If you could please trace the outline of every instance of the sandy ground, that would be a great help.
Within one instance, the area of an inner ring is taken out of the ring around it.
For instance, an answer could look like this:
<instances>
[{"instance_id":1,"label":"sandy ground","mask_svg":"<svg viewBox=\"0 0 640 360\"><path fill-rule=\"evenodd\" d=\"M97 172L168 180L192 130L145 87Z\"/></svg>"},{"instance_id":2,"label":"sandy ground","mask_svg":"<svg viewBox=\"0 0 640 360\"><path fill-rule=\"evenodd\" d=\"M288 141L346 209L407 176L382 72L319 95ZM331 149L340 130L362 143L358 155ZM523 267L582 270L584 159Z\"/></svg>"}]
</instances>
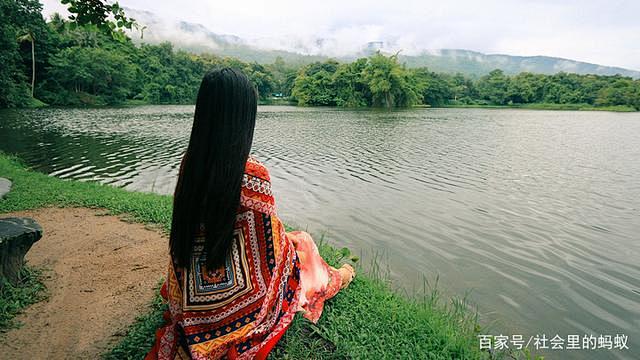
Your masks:
<instances>
[{"instance_id":1,"label":"sandy ground","mask_svg":"<svg viewBox=\"0 0 640 360\"><path fill-rule=\"evenodd\" d=\"M26 257L29 265L45 269L49 299L31 306L16 319L23 325L0 336L0 359L95 359L102 352L117 342L137 316L146 310L153 297L156 285L165 272L168 261L167 252L167 239L158 232L148 229L144 225L127 223L114 216L103 216L104 211L85 209L68 209L48 208L0 215L2 217L21 216L34 218L44 229L44 236L31 248Z\"/></svg>"}]
</instances>

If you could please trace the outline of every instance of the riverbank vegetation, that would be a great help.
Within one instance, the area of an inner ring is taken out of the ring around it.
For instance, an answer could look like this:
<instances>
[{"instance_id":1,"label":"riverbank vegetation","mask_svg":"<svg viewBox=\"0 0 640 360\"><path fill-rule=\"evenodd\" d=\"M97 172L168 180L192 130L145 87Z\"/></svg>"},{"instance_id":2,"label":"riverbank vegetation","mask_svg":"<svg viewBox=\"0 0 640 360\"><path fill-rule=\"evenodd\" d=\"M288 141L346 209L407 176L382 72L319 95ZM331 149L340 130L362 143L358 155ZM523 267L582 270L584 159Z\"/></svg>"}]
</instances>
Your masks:
<instances>
[{"instance_id":1,"label":"riverbank vegetation","mask_svg":"<svg viewBox=\"0 0 640 360\"><path fill-rule=\"evenodd\" d=\"M20 277L17 284L13 284L0 277L0 335L15 326L19 326L14 319L25 307L42 300L46 299L46 290L41 280L43 275L41 270L28 267L23 267L20 272Z\"/></svg>"},{"instance_id":2,"label":"riverbank vegetation","mask_svg":"<svg viewBox=\"0 0 640 360\"><path fill-rule=\"evenodd\" d=\"M366 275L361 272L348 289L340 293L327 304L323 316L316 326L298 316L273 355L279 358L305 359L386 358L404 358L427 357L437 359L474 359L489 358L489 353L480 352L476 337L480 330L476 317L471 313L463 300L455 299L445 303L436 291L426 291L424 299L410 299L393 292L383 277L374 274ZM29 170L16 159L0 153L0 175L13 181L13 189L0 204L0 213L32 209L50 206L100 208L134 221L154 225L168 232L171 222L172 200L170 196L134 192L95 183L63 180ZM109 358L142 358L154 341L154 331L161 322L162 305L157 298L147 314L143 314L128 331L124 340L105 356ZM320 248L322 255L334 265L348 255L346 250L337 250L324 243Z\"/></svg>"},{"instance_id":3,"label":"riverbank vegetation","mask_svg":"<svg viewBox=\"0 0 640 360\"><path fill-rule=\"evenodd\" d=\"M300 105L315 105L358 107L365 106L400 107L415 105L428 105L434 107L497 107L506 106L537 109L574 109L581 110L604 109L616 111L640 111L640 80L616 76L583 75L564 73L549 75L526 73L510 76L497 69L483 77L472 79L461 74L439 74L424 68L408 68L398 62L395 55L388 57L378 53L366 58L359 59L349 64L341 64L330 60L323 63L314 63L302 68L295 78L292 94Z\"/></svg>"},{"instance_id":4,"label":"riverbank vegetation","mask_svg":"<svg viewBox=\"0 0 640 360\"><path fill-rule=\"evenodd\" d=\"M640 110L640 80L621 76L582 75L567 73L548 75L528 73L508 75L499 69L478 79L459 74L435 73L426 68L409 68L398 61L397 55L385 55L378 53L346 64L331 60L303 65L286 64L280 57L272 64L247 63L234 58L224 58L211 54L195 54L175 50L170 43L137 45L121 31L104 31L108 26L79 22L80 15L73 22L56 15L47 21L41 15L42 5L36 0L0 0L0 63L0 107L27 107L45 104L57 106L91 106L132 104L193 104L203 73L214 67L227 66L238 68L247 74L258 90L262 103L290 102L305 106L400 107L423 105L434 107L453 106L471 107L502 106L533 108L574 109ZM115 8L122 20L116 23L130 29L133 22L121 13L121 8ZM131 36L142 36L141 32L132 31Z\"/></svg>"}]
</instances>

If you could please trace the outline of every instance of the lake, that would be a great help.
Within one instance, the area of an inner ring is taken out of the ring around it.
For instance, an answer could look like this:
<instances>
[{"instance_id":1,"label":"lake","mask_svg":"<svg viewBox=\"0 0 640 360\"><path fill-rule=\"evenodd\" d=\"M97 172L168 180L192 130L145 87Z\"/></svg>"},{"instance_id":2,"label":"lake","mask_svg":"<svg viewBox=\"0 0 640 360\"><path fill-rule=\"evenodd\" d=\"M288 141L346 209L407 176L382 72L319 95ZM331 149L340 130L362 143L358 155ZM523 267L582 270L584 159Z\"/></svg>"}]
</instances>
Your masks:
<instances>
[{"instance_id":1,"label":"lake","mask_svg":"<svg viewBox=\"0 0 640 360\"><path fill-rule=\"evenodd\" d=\"M626 334L630 351L549 351L550 358L633 358L640 353L640 113L465 109L418 109L391 111L282 107L259 107L253 151L270 169L279 212L287 223L309 231L336 246L347 246L367 262L377 255L387 267L395 286L412 291L422 289L424 278L432 284L439 276L439 286L446 294L468 295L478 307L483 324L492 324L487 334L547 335ZM37 170L62 178L92 180L136 190L172 194L181 157L188 141L194 106L146 106L109 109L43 109L0 112L0 150L17 154Z\"/></svg>"}]
</instances>

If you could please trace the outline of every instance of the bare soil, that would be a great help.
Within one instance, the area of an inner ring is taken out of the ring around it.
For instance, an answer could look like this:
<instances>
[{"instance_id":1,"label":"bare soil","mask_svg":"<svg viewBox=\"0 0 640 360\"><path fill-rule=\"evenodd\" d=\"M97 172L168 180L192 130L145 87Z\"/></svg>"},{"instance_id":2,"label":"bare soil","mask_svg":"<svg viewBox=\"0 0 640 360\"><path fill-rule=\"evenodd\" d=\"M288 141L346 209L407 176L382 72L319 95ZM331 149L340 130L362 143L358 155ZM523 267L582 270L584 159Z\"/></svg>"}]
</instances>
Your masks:
<instances>
[{"instance_id":1,"label":"bare soil","mask_svg":"<svg viewBox=\"0 0 640 360\"><path fill-rule=\"evenodd\" d=\"M117 217L103 215L106 211L78 208L45 208L36 210L5 214L1 217L17 216L34 218L44 229L44 235L27 254L26 258L29 266L45 269L45 283L48 293L48 299L27 308L17 319L23 325L0 335L0 359L94 359L118 341L137 316L146 311L154 295L154 291L168 264L167 239L159 232L138 224L127 223Z\"/></svg>"}]
</instances>

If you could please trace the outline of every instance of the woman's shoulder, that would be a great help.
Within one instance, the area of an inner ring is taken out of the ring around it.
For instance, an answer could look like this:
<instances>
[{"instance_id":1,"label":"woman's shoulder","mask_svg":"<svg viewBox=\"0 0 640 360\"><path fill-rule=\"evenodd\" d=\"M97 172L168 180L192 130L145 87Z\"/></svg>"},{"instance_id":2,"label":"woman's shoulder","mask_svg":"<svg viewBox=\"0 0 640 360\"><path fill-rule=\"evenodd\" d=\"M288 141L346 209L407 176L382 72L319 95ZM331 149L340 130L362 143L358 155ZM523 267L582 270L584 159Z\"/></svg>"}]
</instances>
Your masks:
<instances>
[{"instance_id":1,"label":"woman's shoulder","mask_svg":"<svg viewBox=\"0 0 640 360\"><path fill-rule=\"evenodd\" d=\"M265 165L263 164L254 157L249 157L246 165L245 172L242 183L241 200L241 205L266 214L271 215L275 215L275 201L273 197L269 173Z\"/></svg>"},{"instance_id":2,"label":"woman's shoulder","mask_svg":"<svg viewBox=\"0 0 640 360\"><path fill-rule=\"evenodd\" d=\"M254 156L250 155L247 160L245 170L245 174L254 177L258 178L264 181L270 182L270 176L267 167Z\"/></svg>"}]
</instances>

